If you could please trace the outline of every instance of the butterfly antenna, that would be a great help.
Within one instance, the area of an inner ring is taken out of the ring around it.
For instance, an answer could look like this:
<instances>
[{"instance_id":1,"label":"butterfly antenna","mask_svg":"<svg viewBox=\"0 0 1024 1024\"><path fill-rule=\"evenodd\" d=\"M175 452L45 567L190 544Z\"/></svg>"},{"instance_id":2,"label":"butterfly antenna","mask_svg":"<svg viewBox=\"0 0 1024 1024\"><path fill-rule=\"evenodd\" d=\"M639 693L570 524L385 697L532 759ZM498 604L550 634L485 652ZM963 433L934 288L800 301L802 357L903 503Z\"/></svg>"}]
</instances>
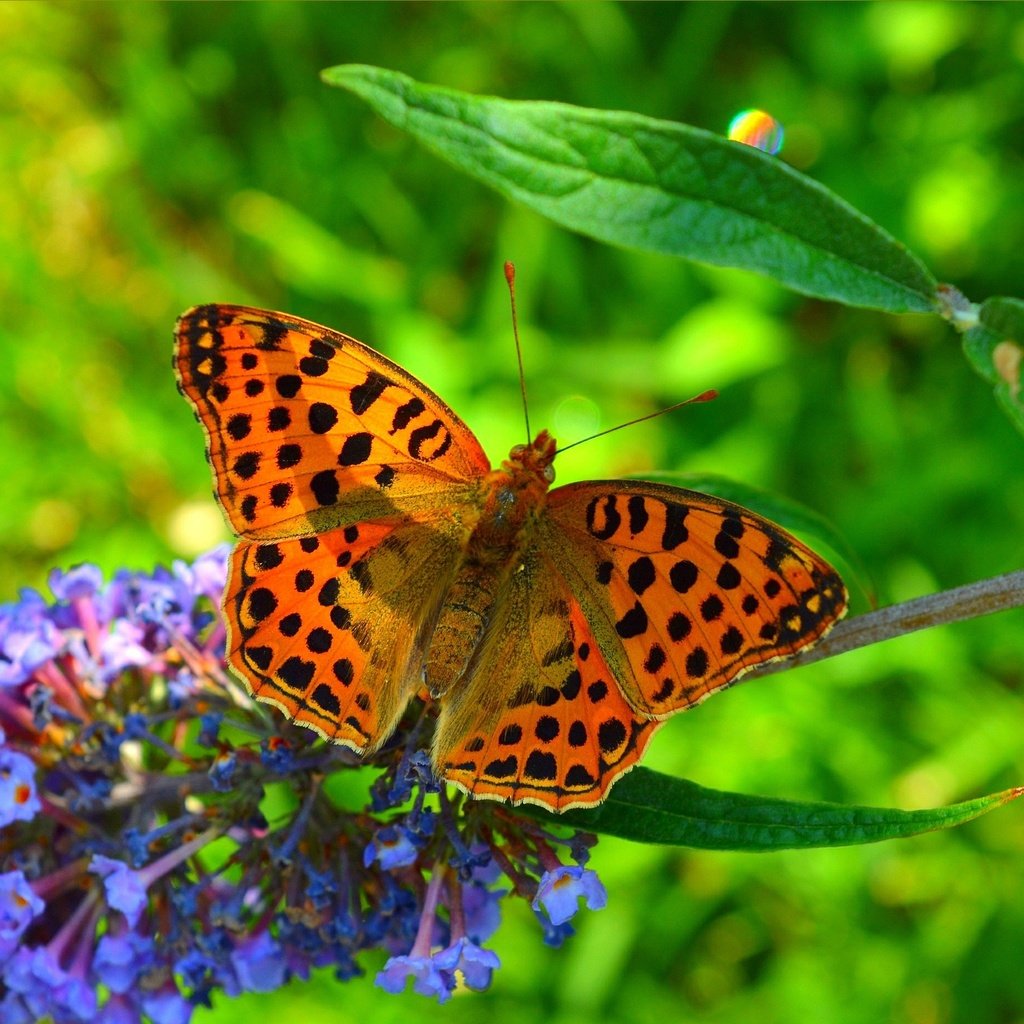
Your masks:
<instances>
[{"instance_id":1,"label":"butterfly antenna","mask_svg":"<svg viewBox=\"0 0 1024 1024\"><path fill-rule=\"evenodd\" d=\"M556 454L560 455L571 448L619 430L665 414L690 404L706 402L717 398L718 392L712 388L695 396L670 406L596 433L558 449Z\"/></svg>"},{"instance_id":2,"label":"butterfly antenna","mask_svg":"<svg viewBox=\"0 0 1024 1024\"><path fill-rule=\"evenodd\" d=\"M526 442L528 446L532 439L532 434L530 429L523 360L518 330L515 291L515 267L511 261L506 261L504 265L504 272L510 294L513 329L515 341L526 430Z\"/></svg>"}]
</instances>

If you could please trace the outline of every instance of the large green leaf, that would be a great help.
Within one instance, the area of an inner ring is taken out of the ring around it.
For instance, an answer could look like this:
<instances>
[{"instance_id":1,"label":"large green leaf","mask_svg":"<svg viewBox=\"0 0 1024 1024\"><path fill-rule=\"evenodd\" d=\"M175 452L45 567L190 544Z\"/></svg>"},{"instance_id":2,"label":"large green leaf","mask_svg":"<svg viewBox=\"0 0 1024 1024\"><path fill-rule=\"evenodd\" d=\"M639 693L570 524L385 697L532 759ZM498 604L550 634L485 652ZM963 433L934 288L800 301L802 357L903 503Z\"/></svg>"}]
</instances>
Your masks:
<instances>
[{"instance_id":1,"label":"large green leaf","mask_svg":"<svg viewBox=\"0 0 1024 1024\"><path fill-rule=\"evenodd\" d=\"M343 65L323 71L324 81L356 93L389 122L408 132L458 168L568 228L614 244L760 272L802 293L895 312L935 312L935 281L925 267L896 240L833 193L776 158L704 130L625 112L593 110L558 103L509 101L425 85L399 73L362 65Z\"/></svg>"},{"instance_id":2,"label":"large green leaf","mask_svg":"<svg viewBox=\"0 0 1024 1024\"><path fill-rule=\"evenodd\" d=\"M853 845L903 837L958 825L1021 796L1024 786L941 808L906 811L891 809L804 802L737 794L703 788L695 783L638 767L615 785L604 803L593 809L569 811L558 816L531 808L530 813L557 824L647 843L676 845L704 849L723 849L759 852L785 849Z\"/></svg>"},{"instance_id":3,"label":"large green leaf","mask_svg":"<svg viewBox=\"0 0 1024 1024\"><path fill-rule=\"evenodd\" d=\"M1024 301L1014 298L994 297L985 301L978 309L978 322L964 333L964 351L974 367L993 384L996 397L1018 428L1024 433Z\"/></svg>"}]
</instances>

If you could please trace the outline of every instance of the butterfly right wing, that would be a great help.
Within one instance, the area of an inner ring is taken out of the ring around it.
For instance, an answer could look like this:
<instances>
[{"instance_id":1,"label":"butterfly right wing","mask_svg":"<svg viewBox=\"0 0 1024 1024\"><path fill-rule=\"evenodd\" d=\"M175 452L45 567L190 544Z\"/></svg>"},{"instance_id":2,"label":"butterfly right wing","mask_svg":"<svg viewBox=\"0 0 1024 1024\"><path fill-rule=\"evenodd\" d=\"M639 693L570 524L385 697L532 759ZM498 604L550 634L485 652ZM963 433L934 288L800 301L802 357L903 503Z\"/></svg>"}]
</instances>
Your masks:
<instances>
[{"instance_id":1,"label":"butterfly right wing","mask_svg":"<svg viewBox=\"0 0 1024 1024\"><path fill-rule=\"evenodd\" d=\"M836 572L802 543L755 513L714 497L663 485L621 480L572 484L550 493L533 541L495 606L495 620L462 690L451 695L442 711L435 740L435 761L449 779L475 796L539 804L556 811L599 804L616 779L635 765L660 721L730 684L755 665L793 654L821 638L846 610L846 591Z\"/></svg>"},{"instance_id":2,"label":"butterfly right wing","mask_svg":"<svg viewBox=\"0 0 1024 1024\"><path fill-rule=\"evenodd\" d=\"M823 637L846 612L847 596L843 581L827 562L781 527L754 512L720 498L657 483L619 480L570 484L550 493L543 523L543 541L580 603L630 705L643 715L660 719L694 705L756 666L793 655Z\"/></svg>"},{"instance_id":3,"label":"butterfly right wing","mask_svg":"<svg viewBox=\"0 0 1024 1024\"><path fill-rule=\"evenodd\" d=\"M595 638L582 607L544 545L533 544L523 553L521 568L508 579L493 609L494 619L465 679L444 698L434 738L434 764L441 775L475 797L539 805L556 812L599 804L616 778L636 765L660 723L632 710Z\"/></svg>"}]
</instances>

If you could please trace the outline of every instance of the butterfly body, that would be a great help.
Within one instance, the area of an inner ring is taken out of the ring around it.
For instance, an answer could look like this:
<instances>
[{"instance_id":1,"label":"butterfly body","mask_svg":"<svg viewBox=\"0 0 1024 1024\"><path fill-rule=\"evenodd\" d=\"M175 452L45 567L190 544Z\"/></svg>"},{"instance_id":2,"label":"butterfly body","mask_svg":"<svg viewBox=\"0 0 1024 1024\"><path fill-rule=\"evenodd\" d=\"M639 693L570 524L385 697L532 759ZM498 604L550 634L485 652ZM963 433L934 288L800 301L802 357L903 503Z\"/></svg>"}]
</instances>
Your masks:
<instances>
[{"instance_id":1,"label":"butterfly body","mask_svg":"<svg viewBox=\"0 0 1024 1024\"><path fill-rule=\"evenodd\" d=\"M834 569L779 527L732 503L679 488L638 481L589 481L551 490L556 442L544 431L493 470L474 435L444 402L399 366L352 338L295 317L245 307L214 305L192 308L178 320L175 362L179 385L203 425L218 498L240 540L231 556L225 604L229 662L257 698L276 705L298 723L363 754L381 747L412 700L425 687L438 708L432 755L437 772L474 795L562 809L599 803L616 778L635 764L661 721L729 684L757 664L789 655L818 640L845 611L846 593Z\"/></svg>"},{"instance_id":2,"label":"butterfly body","mask_svg":"<svg viewBox=\"0 0 1024 1024\"><path fill-rule=\"evenodd\" d=\"M432 699L439 700L466 675L493 619L494 606L501 602L512 574L522 567L522 554L532 541L554 473L551 465L555 454L555 441L544 431L529 445L517 445L499 470L488 473L482 483L473 529L466 536L462 554L453 579L444 596L423 669L423 678Z\"/></svg>"}]
</instances>

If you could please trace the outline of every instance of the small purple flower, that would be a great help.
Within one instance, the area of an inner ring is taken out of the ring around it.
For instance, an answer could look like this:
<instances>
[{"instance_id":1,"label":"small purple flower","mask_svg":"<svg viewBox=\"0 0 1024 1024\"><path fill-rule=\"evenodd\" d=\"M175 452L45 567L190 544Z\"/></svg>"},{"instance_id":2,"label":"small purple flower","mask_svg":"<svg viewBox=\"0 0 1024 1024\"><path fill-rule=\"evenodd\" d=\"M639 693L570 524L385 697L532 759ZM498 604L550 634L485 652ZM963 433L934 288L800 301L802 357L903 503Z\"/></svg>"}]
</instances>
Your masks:
<instances>
[{"instance_id":1,"label":"small purple flower","mask_svg":"<svg viewBox=\"0 0 1024 1024\"><path fill-rule=\"evenodd\" d=\"M37 1024L38 1018L28 1008L19 994L13 991L8 991L6 995L0 1002L0 1020L7 1024Z\"/></svg>"},{"instance_id":2,"label":"small purple flower","mask_svg":"<svg viewBox=\"0 0 1024 1024\"><path fill-rule=\"evenodd\" d=\"M319 871L311 865L304 863L305 872L308 881L305 896L317 909L323 909L329 906L338 892L339 886L336 875L330 871Z\"/></svg>"},{"instance_id":3,"label":"small purple flower","mask_svg":"<svg viewBox=\"0 0 1024 1024\"><path fill-rule=\"evenodd\" d=\"M416 845L421 846L432 836L436 828L438 820L438 814L433 809L417 806L407 815L401 827Z\"/></svg>"},{"instance_id":4,"label":"small purple flower","mask_svg":"<svg viewBox=\"0 0 1024 1024\"><path fill-rule=\"evenodd\" d=\"M48 961L45 948L30 949L24 946L15 951L3 966L2 979L8 991L19 995L29 1010L39 1017L43 1016L49 1003L50 991L61 978L63 973L56 964ZM40 970L44 974L40 985Z\"/></svg>"},{"instance_id":5,"label":"small purple flower","mask_svg":"<svg viewBox=\"0 0 1024 1024\"><path fill-rule=\"evenodd\" d=\"M58 600L67 601L95 596L103 585L103 573L97 566L85 563L74 566L68 570L53 569L49 574L47 583Z\"/></svg>"},{"instance_id":6,"label":"small purple flower","mask_svg":"<svg viewBox=\"0 0 1024 1024\"><path fill-rule=\"evenodd\" d=\"M24 682L40 666L53 659L64 647L64 636L49 618L49 606L43 597L35 591L25 587L18 602L0 605L0 685L14 685Z\"/></svg>"},{"instance_id":7,"label":"small purple flower","mask_svg":"<svg viewBox=\"0 0 1024 1024\"><path fill-rule=\"evenodd\" d=\"M45 904L34 892L21 871L12 871L0 875L0 961L7 958L19 945L21 937L33 918L43 911Z\"/></svg>"},{"instance_id":8,"label":"small purple flower","mask_svg":"<svg viewBox=\"0 0 1024 1024\"><path fill-rule=\"evenodd\" d=\"M172 566L175 576L182 580L191 592L197 596L204 596L210 599L215 605L220 603L227 578L227 563L231 548L229 544L224 543L201 555L191 564L176 560Z\"/></svg>"},{"instance_id":9,"label":"small purple flower","mask_svg":"<svg viewBox=\"0 0 1024 1024\"><path fill-rule=\"evenodd\" d=\"M552 948L560 948L564 942L575 934L575 930L570 922L565 922L558 925L552 924L546 912L542 910L534 910L535 915L543 931L542 939L544 944Z\"/></svg>"},{"instance_id":10,"label":"small purple flower","mask_svg":"<svg viewBox=\"0 0 1024 1024\"><path fill-rule=\"evenodd\" d=\"M134 870L125 862L95 854L92 859L89 869L103 878L108 902L113 908L122 912L131 927L135 927L148 901L145 882L140 872Z\"/></svg>"},{"instance_id":11,"label":"small purple flower","mask_svg":"<svg viewBox=\"0 0 1024 1024\"><path fill-rule=\"evenodd\" d=\"M366 868L375 860L379 860L381 867L387 870L408 866L414 863L418 856L418 849L411 839L407 830L401 826L389 825L378 830L373 839L364 849L363 863Z\"/></svg>"},{"instance_id":12,"label":"small purple flower","mask_svg":"<svg viewBox=\"0 0 1024 1024\"><path fill-rule=\"evenodd\" d=\"M55 1012L54 1016L57 1020L68 1019L77 1019L90 1024L95 1018L97 1007L97 998L94 988L82 977L68 975L64 983L58 990L55 1001L58 1008L65 1013Z\"/></svg>"},{"instance_id":13,"label":"small purple flower","mask_svg":"<svg viewBox=\"0 0 1024 1024\"><path fill-rule=\"evenodd\" d=\"M593 870L575 866L559 866L544 873L540 881L537 893L532 904L535 911L543 907L554 926L562 925L575 915L578 909L578 898L583 897L589 910L603 909L607 901L606 890Z\"/></svg>"},{"instance_id":14,"label":"small purple flower","mask_svg":"<svg viewBox=\"0 0 1024 1024\"><path fill-rule=\"evenodd\" d=\"M482 885L471 882L462 885L462 902L466 933L475 942L485 942L499 927L501 920L501 911L500 906L501 898L507 894L507 889L491 890Z\"/></svg>"},{"instance_id":15,"label":"small purple flower","mask_svg":"<svg viewBox=\"0 0 1024 1024\"><path fill-rule=\"evenodd\" d=\"M464 936L455 942L445 953L454 958L453 969L461 972L467 987L476 990L484 990L490 986L493 970L500 968L500 960L493 951L481 948Z\"/></svg>"},{"instance_id":16,"label":"small purple flower","mask_svg":"<svg viewBox=\"0 0 1024 1024\"><path fill-rule=\"evenodd\" d=\"M391 993L407 989L446 1002L456 988L487 989L500 960L483 945L501 922L500 898L521 896L539 883L534 907L548 943L566 938L580 896L594 909L606 898L596 876L580 867L554 870L566 841L536 822L447 799L425 748L429 720L421 720L369 758L380 771L363 808L341 818L329 812L333 786L356 761L329 744L300 742L281 717L253 704L227 673L223 595L229 549L225 546L194 562L148 573L122 571L108 584L91 565L51 574L54 601L29 590L0 610L0 723L17 742L7 745L0 727L0 827L10 861L0 879L0 1024L31 1024L45 1018L60 1024L188 1024L194 1007L246 991L267 992L325 966L341 981L362 975L361 952L375 948L391 954L376 983ZM214 840L236 850L231 871L211 871L198 856ZM260 800L268 785L291 791L268 824ZM268 565L284 553L268 543L255 556ZM586 854L587 838L569 846L573 859Z\"/></svg>"},{"instance_id":17,"label":"small purple flower","mask_svg":"<svg viewBox=\"0 0 1024 1024\"><path fill-rule=\"evenodd\" d=\"M208 770L208 775L214 790L223 793L231 792L235 785L238 766L238 758L235 750L220 752L213 760Z\"/></svg>"},{"instance_id":18,"label":"small purple flower","mask_svg":"<svg viewBox=\"0 0 1024 1024\"><path fill-rule=\"evenodd\" d=\"M60 1021L91 1021L95 1018L97 1004L95 992L82 978L64 971L46 946L33 949L21 948L8 960L3 969L3 980L10 991L20 995L25 1005L39 1018L49 1015Z\"/></svg>"},{"instance_id":19,"label":"small purple flower","mask_svg":"<svg viewBox=\"0 0 1024 1024\"><path fill-rule=\"evenodd\" d=\"M154 940L129 930L118 934L107 933L99 939L93 962L93 967L99 979L115 993L128 993L133 989L140 974L149 970L156 962Z\"/></svg>"},{"instance_id":20,"label":"small purple flower","mask_svg":"<svg viewBox=\"0 0 1024 1024\"><path fill-rule=\"evenodd\" d=\"M186 635L191 635L191 610L195 600L195 596L184 581L171 574L166 568L158 566L150 576L124 570L117 572L110 592L117 595L118 601L112 610L115 614L143 624L169 627L179 630Z\"/></svg>"},{"instance_id":21,"label":"small purple flower","mask_svg":"<svg viewBox=\"0 0 1024 1024\"><path fill-rule=\"evenodd\" d=\"M0 828L16 821L28 821L34 818L42 807L37 795L35 777L36 771L34 763L26 756L10 749L0 747ZM0 743L3 743L3 733L0 729Z\"/></svg>"},{"instance_id":22,"label":"small purple flower","mask_svg":"<svg viewBox=\"0 0 1024 1024\"><path fill-rule=\"evenodd\" d=\"M280 987L286 979L286 966L280 947L267 931L263 930L258 935L243 939L230 954L230 959L239 983L243 991L260 992L270 992Z\"/></svg>"},{"instance_id":23,"label":"small purple flower","mask_svg":"<svg viewBox=\"0 0 1024 1024\"><path fill-rule=\"evenodd\" d=\"M398 994L404 991L408 977L414 978L413 990L422 995L436 997L441 1004L447 1001L455 987L455 980L452 969L454 963L447 949L436 957L426 956L392 956L386 963L384 968L376 975L375 982L379 987L392 994Z\"/></svg>"},{"instance_id":24,"label":"small purple flower","mask_svg":"<svg viewBox=\"0 0 1024 1024\"><path fill-rule=\"evenodd\" d=\"M115 993L111 995L100 1009L98 1015L95 1019L95 1024L140 1024L140 1010L136 1005L133 997ZM0 1020L4 1019L0 1012Z\"/></svg>"},{"instance_id":25,"label":"small purple flower","mask_svg":"<svg viewBox=\"0 0 1024 1024\"><path fill-rule=\"evenodd\" d=\"M206 992L212 987L213 981L219 973L219 967L215 960L205 952L199 949L193 948L175 961L174 968L176 972L181 975L186 985L196 992ZM229 987L237 994L240 990L234 978L229 978Z\"/></svg>"},{"instance_id":26,"label":"small purple flower","mask_svg":"<svg viewBox=\"0 0 1024 1024\"><path fill-rule=\"evenodd\" d=\"M276 774L286 775L295 770L297 762L296 752L290 743L280 737L272 737L260 744L260 760L262 765Z\"/></svg>"},{"instance_id":27,"label":"small purple flower","mask_svg":"<svg viewBox=\"0 0 1024 1024\"><path fill-rule=\"evenodd\" d=\"M188 1024L192 1014L192 1005L184 999L172 982L167 982L161 989L151 992L142 992L141 997L142 1010L154 1024Z\"/></svg>"},{"instance_id":28,"label":"small purple flower","mask_svg":"<svg viewBox=\"0 0 1024 1024\"><path fill-rule=\"evenodd\" d=\"M153 659L153 654L143 646L144 631L139 624L122 619L118 619L111 630L103 636L100 647L101 673L104 680L108 683L127 669L148 665Z\"/></svg>"},{"instance_id":29,"label":"small purple flower","mask_svg":"<svg viewBox=\"0 0 1024 1024\"><path fill-rule=\"evenodd\" d=\"M197 742L204 747L213 748L217 746L218 740L218 735L224 716L223 711L213 711L203 714L200 718L200 731L197 738Z\"/></svg>"}]
</instances>

